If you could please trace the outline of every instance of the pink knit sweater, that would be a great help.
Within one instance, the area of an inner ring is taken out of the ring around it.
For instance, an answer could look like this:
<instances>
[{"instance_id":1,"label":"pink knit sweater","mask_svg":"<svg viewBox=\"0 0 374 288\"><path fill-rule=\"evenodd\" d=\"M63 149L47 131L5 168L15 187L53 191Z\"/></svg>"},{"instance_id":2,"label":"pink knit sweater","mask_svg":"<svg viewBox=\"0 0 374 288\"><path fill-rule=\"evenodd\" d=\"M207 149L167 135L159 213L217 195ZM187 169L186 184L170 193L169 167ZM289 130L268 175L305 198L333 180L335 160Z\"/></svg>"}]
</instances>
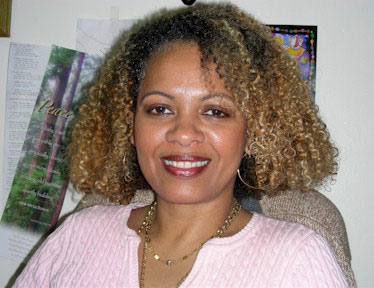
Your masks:
<instances>
[{"instance_id":1,"label":"pink knit sweater","mask_svg":"<svg viewBox=\"0 0 374 288\"><path fill-rule=\"evenodd\" d=\"M211 239L201 248L190 274L180 287L262 287L347 287L347 284L329 246L321 236L302 225L278 220L254 214L251 220L240 232L230 237ZM138 278L138 259L137 252L140 240L136 232L128 228L127 220L131 210L141 205L131 204L127 206L95 206L72 215L46 240L30 261L16 282L14 287L101 287L139 287Z\"/></svg>"}]
</instances>

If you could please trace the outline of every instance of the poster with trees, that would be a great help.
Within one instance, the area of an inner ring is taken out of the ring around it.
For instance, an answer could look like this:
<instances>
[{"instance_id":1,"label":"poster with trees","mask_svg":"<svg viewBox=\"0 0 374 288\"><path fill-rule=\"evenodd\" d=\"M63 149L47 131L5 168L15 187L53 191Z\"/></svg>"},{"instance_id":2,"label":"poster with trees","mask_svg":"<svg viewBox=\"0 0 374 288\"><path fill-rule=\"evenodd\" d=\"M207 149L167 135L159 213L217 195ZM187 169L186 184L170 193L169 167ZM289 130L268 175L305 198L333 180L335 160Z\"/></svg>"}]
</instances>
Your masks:
<instances>
[{"instance_id":1,"label":"poster with trees","mask_svg":"<svg viewBox=\"0 0 374 288\"><path fill-rule=\"evenodd\" d=\"M57 222L64 200L68 184L66 156L66 148L71 135L71 127L80 104L84 98L88 87L100 62L99 58L90 56L84 53L56 46L53 46L33 112L29 124L21 154L10 192L0 224L42 235L51 231Z\"/></svg>"}]
</instances>

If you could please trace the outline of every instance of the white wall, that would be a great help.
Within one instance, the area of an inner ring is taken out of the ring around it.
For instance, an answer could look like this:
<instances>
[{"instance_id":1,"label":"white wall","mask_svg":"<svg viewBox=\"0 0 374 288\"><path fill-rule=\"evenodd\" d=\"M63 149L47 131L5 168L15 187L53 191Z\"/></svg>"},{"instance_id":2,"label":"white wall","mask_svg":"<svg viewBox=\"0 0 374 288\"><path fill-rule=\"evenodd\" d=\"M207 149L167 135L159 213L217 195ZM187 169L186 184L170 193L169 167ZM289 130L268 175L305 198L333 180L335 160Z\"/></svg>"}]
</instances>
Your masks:
<instances>
[{"instance_id":1,"label":"white wall","mask_svg":"<svg viewBox=\"0 0 374 288\"><path fill-rule=\"evenodd\" d=\"M335 141L340 149L340 169L337 181L330 192L323 191L339 208L346 222L353 260L353 267L359 287L374 287L373 265L374 261L374 229L371 221L374 217L374 209L370 209L374 200L371 184L374 177L372 166L374 159L374 130L371 123L374 119L374 91L372 70L374 66L374 57L372 53L374 45L372 34L374 27L374 0L313 0L309 1L283 0L235 0L236 4L253 14L266 23L279 24L295 24L318 25L317 88L316 101ZM5 96L7 59L10 40L20 42L50 45L54 44L71 48L75 48L75 22L77 18L110 18L110 6L118 6L120 10L120 18L139 18L161 7L173 7L181 5L181 0L64 0L13 0L11 39L0 37L0 175L2 184ZM4 287L17 265L0 257L0 286Z\"/></svg>"}]
</instances>

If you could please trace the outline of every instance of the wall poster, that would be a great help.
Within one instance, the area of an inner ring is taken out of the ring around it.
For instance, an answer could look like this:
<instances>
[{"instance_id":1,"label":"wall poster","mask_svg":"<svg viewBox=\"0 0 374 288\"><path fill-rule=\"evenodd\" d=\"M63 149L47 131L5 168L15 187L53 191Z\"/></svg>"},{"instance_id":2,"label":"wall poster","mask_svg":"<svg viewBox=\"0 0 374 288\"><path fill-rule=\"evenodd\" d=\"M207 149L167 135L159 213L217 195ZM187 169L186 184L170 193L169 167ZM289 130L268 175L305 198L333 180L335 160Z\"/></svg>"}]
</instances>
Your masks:
<instances>
[{"instance_id":1,"label":"wall poster","mask_svg":"<svg viewBox=\"0 0 374 288\"><path fill-rule=\"evenodd\" d=\"M92 57L84 53L56 46L50 50L49 58L33 108L13 179L9 194L0 223L0 256L20 262L25 260L25 258L41 237L52 231L57 222L64 202L68 184L66 157L66 149L71 137L72 121L82 100L86 94L88 86L94 76L99 61L97 57ZM15 49L20 53L27 51L20 43Z\"/></svg>"},{"instance_id":2,"label":"wall poster","mask_svg":"<svg viewBox=\"0 0 374 288\"><path fill-rule=\"evenodd\" d=\"M288 25L268 25L270 28L276 40L284 49L291 58L297 61L300 68L303 79L309 81L312 91L313 100L315 99L316 77L317 42L317 26Z\"/></svg>"}]
</instances>

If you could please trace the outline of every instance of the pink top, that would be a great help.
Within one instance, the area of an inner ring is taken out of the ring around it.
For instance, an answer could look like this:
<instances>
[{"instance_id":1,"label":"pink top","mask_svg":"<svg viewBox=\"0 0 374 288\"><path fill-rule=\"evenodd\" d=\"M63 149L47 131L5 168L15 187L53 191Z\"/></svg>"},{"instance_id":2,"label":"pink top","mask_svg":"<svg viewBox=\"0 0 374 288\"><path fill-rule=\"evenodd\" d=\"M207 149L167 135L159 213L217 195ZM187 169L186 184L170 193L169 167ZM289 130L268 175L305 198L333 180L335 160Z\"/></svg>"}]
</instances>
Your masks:
<instances>
[{"instance_id":1,"label":"pink top","mask_svg":"<svg viewBox=\"0 0 374 288\"><path fill-rule=\"evenodd\" d=\"M254 213L253 217L241 231L230 237L210 239L201 249L190 273L180 287L262 287L348 287L347 283L328 244L320 235L300 224L273 219ZM142 205L131 204L127 206L94 206L72 215L46 240L30 261L16 282L14 287L91 287L139 287L138 278L138 258L137 253L140 240L136 232L127 227L127 221L131 210Z\"/></svg>"}]
</instances>

